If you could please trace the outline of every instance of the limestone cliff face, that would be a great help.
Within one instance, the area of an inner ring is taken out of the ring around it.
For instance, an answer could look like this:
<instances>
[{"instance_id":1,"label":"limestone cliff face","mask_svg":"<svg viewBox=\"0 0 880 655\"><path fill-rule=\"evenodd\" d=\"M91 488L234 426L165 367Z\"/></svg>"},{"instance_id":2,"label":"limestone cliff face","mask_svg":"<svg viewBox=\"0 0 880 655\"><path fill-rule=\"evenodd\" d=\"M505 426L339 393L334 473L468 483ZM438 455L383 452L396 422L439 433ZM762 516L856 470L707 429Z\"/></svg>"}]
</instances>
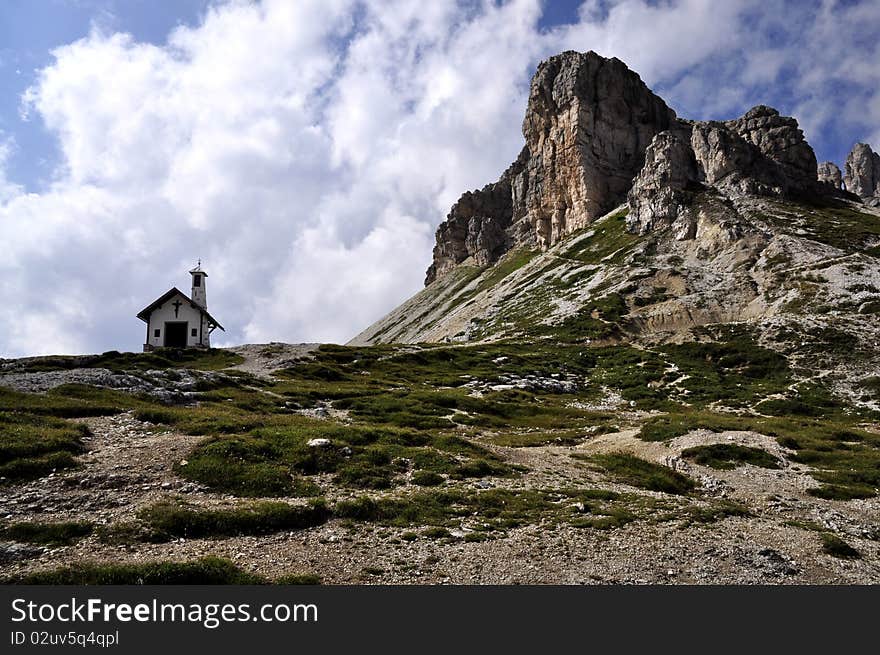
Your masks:
<instances>
[{"instance_id":1,"label":"limestone cliff face","mask_svg":"<svg viewBox=\"0 0 880 655\"><path fill-rule=\"evenodd\" d=\"M637 172L641 169L647 147L656 134L677 124L675 113L643 83L639 76L617 59L606 59L592 52L582 53L569 51L541 62L532 80L523 130L526 145L518 158L496 183L463 195L438 229L433 262L427 273L426 285L471 256L478 265L490 264L514 246L546 248L618 205L625 197Z\"/></svg>"},{"instance_id":2,"label":"limestone cliff face","mask_svg":"<svg viewBox=\"0 0 880 655\"><path fill-rule=\"evenodd\" d=\"M672 225L675 239L693 239L703 203L709 195L724 203L747 197L786 200L828 196L880 207L880 158L867 144L857 144L847 159L844 175L831 161L819 165L796 120L760 104L738 119L724 121L693 121L680 118L618 59L606 59L593 52L581 53L568 51L540 63L531 83L527 109L522 128L526 146L497 182L461 196L437 231L432 263L426 275L426 285L447 275L465 260L481 268L491 264L513 249L546 250L624 202L628 204L627 231L642 235Z\"/></svg>"},{"instance_id":3,"label":"limestone cliff face","mask_svg":"<svg viewBox=\"0 0 880 655\"><path fill-rule=\"evenodd\" d=\"M444 276L458 264L471 256L477 265L484 266L494 261L511 247L513 240L510 231L513 220L513 197L511 180L522 170L526 152L525 148L518 159L502 176L498 182L487 185L480 190L465 192L453 206L445 222L440 225L437 231L432 264L427 271L426 285L435 279Z\"/></svg>"},{"instance_id":4,"label":"limestone cliff face","mask_svg":"<svg viewBox=\"0 0 880 655\"><path fill-rule=\"evenodd\" d=\"M594 53L568 52L541 63L533 79L523 129L529 155L524 169L514 180L515 217L524 219L539 246L546 247L558 242L561 237L583 227L618 204L630 188L634 176L643 164L645 150L655 135L676 123L675 113L618 59L603 59Z\"/></svg>"}]
</instances>

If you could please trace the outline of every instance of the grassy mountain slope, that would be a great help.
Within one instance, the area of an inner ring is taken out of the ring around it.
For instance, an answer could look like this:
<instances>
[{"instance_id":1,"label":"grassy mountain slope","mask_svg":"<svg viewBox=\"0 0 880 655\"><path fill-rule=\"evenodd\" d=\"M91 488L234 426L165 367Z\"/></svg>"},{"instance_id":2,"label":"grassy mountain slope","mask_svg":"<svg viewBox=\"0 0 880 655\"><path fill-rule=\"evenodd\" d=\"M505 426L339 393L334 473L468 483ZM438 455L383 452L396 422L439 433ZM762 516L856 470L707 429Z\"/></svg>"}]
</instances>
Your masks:
<instances>
[{"instance_id":1,"label":"grassy mountain slope","mask_svg":"<svg viewBox=\"0 0 880 655\"><path fill-rule=\"evenodd\" d=\"M759 343L786 354L803 378L821 377L877 409L873 400L864 396L856 382L872 377L880 366L876 348L880 334L880 212L854 203L833 200L815 204L749 197L724 202L708 193L697 199L699 218L694 238L681 238L668 228L640 236L625 231L626 207L621 207L544 252L512 251L495 265L482 269L464 263L447 276L438 280L352 340L351 344L443 342L458 343L505 340L603 345L621 343L640 345L712 339L712 331L727 324L747 325Z\"/></svg>"}]
</instances>

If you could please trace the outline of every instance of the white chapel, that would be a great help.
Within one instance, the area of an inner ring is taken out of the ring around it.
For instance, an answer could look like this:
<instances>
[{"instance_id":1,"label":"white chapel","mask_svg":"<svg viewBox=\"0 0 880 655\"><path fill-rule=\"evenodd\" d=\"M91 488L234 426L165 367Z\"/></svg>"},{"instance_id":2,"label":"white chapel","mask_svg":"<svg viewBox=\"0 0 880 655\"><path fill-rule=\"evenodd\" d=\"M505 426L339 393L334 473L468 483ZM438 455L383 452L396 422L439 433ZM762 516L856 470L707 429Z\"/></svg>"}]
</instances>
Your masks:
<instances>
[{"instance_id":1,"label":"white chapel","mask_svg":"<svg viewBox=\"0 0 880 655\"><path fill-rule=\"evenodd\" d=\"M207 309L206 292L206 273L199 263L195 268L189 271L192 277L191 298L174 287L161 296L136 315L147 324L144 352L160 347L193 348L210 348L210 335L216 327L225 331L218 321L211 316Z\"/></svg>"}]
</instances>

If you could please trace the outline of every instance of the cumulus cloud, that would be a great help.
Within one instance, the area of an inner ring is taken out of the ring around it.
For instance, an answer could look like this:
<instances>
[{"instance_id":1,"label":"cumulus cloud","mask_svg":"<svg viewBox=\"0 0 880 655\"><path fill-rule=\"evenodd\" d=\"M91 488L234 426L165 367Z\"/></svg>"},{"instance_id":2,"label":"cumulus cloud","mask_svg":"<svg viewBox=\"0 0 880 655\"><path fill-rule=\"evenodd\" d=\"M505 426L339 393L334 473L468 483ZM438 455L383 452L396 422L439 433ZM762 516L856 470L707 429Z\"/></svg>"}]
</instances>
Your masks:
<instances>
[{"instance_id":1,"label":"cumulus cloud","mask_svg":"<svg viewBox=\"0 0 880 655\"><path fill-rule=\"evenodd\" d=\"M421 287L436 227L460 193L496 179L522 146L520 129L530 75L539 60L568 47L622 58L685 116L730 117L760 100L794 112L819 144L877 137L880 114L876 34L880 29L877 4L787 3L782 0L648 3L634 0L584 2L576 25L542 29L539 0L513 0L504 3L335 0L300 1L266 0L256 3L233 1L214 4L195 27L177 27L160 46L105 27L59 49L23 99L23 108L57 137L61 157L49 187L34 194L5 181L4 162L12 141L0 139L0 216L5 252L0 267L0 355L138 349L143 327L133 314L172 285L186 289L188 270L200 256L210 274L208 293L211 310L229 330L217 342L285 340L345 341ZM839 30L850 30L858 46L848 50ZM821 51L821 62L803 54Z\"/></svg>"}]
</instances>

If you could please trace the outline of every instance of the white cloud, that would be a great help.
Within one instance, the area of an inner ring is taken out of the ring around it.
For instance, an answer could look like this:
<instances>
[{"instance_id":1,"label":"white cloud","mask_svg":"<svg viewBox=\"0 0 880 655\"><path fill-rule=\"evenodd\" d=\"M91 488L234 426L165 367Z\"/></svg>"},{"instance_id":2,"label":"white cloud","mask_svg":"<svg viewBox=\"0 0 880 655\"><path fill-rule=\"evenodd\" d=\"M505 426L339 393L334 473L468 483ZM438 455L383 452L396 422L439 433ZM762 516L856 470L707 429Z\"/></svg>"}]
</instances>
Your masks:
<instances>
[{"instance_id":1,"label":"white cloud","mask_svg":"<svg viewBox=\"0 0 880 655\"><path fill-rule=\"evenodd\" d=\"M169 287L187 285L186 272L200 256L208 269L210 307L228 330L217 342L284 340L345 341L420 287L437 225L461 192L492 182L519 152L528 79L538 60L569 47L622 58L685 116L732 115L755 103L783 101L802 119L810 137L845 128L876 139L880 116L876 34L880 25L876 3L842 7L828 1L794 19L784 0L646 3L634 0L584 3L578 25L541 31L539 0L474 3L340 0L266 0L260 3L234 1L213 6L198 26L176 28L162 46L140 43L105 26L58 50L24 98L24 109L57 136L62 158L49 189L33 194L5 181L2 167L12 144L0 145L0 222L6 252L0 262L0 355L138 349L143 327L133 314ZM843 82L849 86L846 97L830 97L828 89ZM848 30L860 47L848 50L840 30Z\"/></svg>"}]
</instances>

